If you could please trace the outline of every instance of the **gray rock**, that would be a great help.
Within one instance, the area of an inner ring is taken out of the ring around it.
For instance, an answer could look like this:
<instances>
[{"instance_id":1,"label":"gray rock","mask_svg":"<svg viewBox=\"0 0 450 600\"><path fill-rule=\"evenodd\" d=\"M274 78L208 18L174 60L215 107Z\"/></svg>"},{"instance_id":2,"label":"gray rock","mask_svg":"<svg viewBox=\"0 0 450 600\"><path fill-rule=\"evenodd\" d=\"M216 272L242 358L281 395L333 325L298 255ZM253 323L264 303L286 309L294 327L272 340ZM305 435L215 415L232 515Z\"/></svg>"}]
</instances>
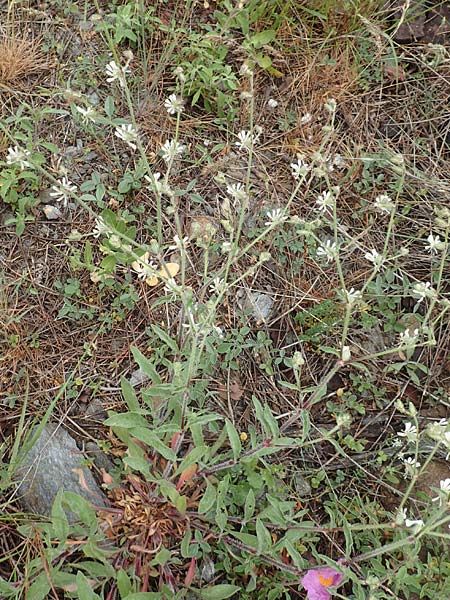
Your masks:
<instances>
[{"instance_id":1,"label":"gray rock","mask_svg":"<svg viewBox=\"0 0 450 600\"><path fill-rule=\"evenodd\" d=\"M62 217L62 213L60 209L58 207L51 205L48 204L43 207L43 212L45 216L48 220L57 220L61 218Z\"/></svg>"},{"instance_id":2,"label":"gray rock","mask_svg":"<svg viewBox=\"0 0 450 600\"><path fill-rule=\"evenodd\" d=\"M75 442L66 430L57 424L47 423L34 445L24 458L15 476L18 486L18 498L25 511L40 515L49 516L56 496L60 489L73 492L81 496L94 505L104 507L109 502L97 484L88 468L81 465L84 459ZM66 511L67 517L70 522L77 521L77 516L70 511ZM84 482L79 481L84 478Z\"/></svg>"},{"instance_id":3,"label":"gray rock","mask_svg":"<svg viewBox=\"0 0 450 600\"><path fill-rule=\"evenodd\" d=\"M274 302L273 298L265 293L240 290L240 294L238 291L237 299L238 305L241 310L251 310L252 317L258 322L267 322L271 314Z\"/></svg>"},{"instance_id":4,"label":"gray rock","mask_svg":"<svg viewBox=\"0 0 450 600\"><path fill-rule=\"evenodd\" d=\"M87 442L86 445L86 453L94 462L97 468L101 470L102 469L108 473L111 474L115 467L114 463L109 459L107 455L103 452L95 442Z\"/></svg>"}]
</instances>

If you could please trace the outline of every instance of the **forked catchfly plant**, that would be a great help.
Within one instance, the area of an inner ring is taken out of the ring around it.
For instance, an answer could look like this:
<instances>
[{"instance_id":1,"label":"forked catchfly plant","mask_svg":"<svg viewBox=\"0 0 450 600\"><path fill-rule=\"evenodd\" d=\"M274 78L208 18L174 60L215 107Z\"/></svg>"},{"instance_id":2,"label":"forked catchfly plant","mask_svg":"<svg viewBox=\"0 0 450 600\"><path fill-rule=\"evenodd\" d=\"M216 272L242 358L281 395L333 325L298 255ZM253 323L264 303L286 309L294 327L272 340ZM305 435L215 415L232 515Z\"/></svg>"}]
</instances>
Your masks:
<instances>
[{"instance_id":1,"label":"forked catchfly plant","mask_svg":"<svg viewBox=\"0 0 450 600\"><path fill-rule=\"evenodd\" d=\"M31 154L28 150L21 148L18 146L8 147L6 162L9 165L13 165L17 164L21 170L31 167L31 163L27 160Z\"/></svg>"},{"instance_id":2,"label":"forked catchfly plant","mask_svg":"<svg viewBox=\"0 0 450 600\"><path fill-rule=\"evenodd\" d=\"M273 227L285 222L288 220L289 216L283 209L278 208L267 212L266 215L269 220L265 222L265 226L269 227Z\"/></svg>"},{"instance_id":3,"label":"forked catchfly plant","mask_svg":"<svg viewBox=\"0 0 450 600\"><path fill-rule=\"evenodd\" d=\"M183 99L179 97L175 94L172 94L164 101L164 105L168 113L172 115L179 114L183 111Z\"/></svg>"},{"instance_id":4,"label":"forked catchfly plant","mask_svg":"<svg viewBox=\"0 0 450 600\"><path fill-rule=\"evenodd\" d=\"M331 240L327 240L324 244L320 245L317 250L317 256L325 259L328 263L335 259L338 255L338 248L335 242Z\"/></svg>"},{"instance_id":5,"label":"forked catchfly plant","mask_svg":"<svg viewBox=\"0 0 450 600\"><path fill-rule=\"evenodd\" d=\"M125 87L126 78L126 74L129 72L128 61L126 65L122 66L118 65L114 60L109 62L106 66L105 71L107 76L107 82L111 83L115 81L118 81L121 87Z\"/></svg>"},{"instance_id":6,"label":"forked catchfly plant","mask_svg":"<svg viewBox=\"0 0 450 600\"><path fill-rule=\"evenodd\" d=\"M237 135L238 140L234 144L241 150L250 151L253 147L258 141L262 130L261 128L255 128L255 132L253 133L250 131L245 130L241 130Z\"/></svg>"},{"instance_id":7,"label":"forked catchfly plant","mask_svg":"<svg viewBox=\"0 0 450 600\"><path fill-rule=\"evenodd\" d=\"M137 130L133 128L132 124L123 124L116 127L115 135L120 139L124 141L132 150L136 150L139 139Z\"/></svg>"},{"instance_id":8,"label":"forked catchfly plant","mask_svg":"<svg viewBox=\"0 0 450 600\"><path fill-rule=\"evenodd\" d=\"M65 176L58 183L57 185L53 185L49 194L57 202L61 203L63 207L66 207L72 194L73 194L77 191L77 187L69 180Z\"/></svg>"},{"instance_id":9,"label":"forked catchfly plant","mask_svg":"<svg viewBox=\"0 0 450 600\"><path fill-rule=\"evenodd\" d=\"M161 148L161 155L164 161L167 163L169 162L179 155L183 154L186 148L184 145L175 140L167 140Z\"/></svg>"}]
</instances>

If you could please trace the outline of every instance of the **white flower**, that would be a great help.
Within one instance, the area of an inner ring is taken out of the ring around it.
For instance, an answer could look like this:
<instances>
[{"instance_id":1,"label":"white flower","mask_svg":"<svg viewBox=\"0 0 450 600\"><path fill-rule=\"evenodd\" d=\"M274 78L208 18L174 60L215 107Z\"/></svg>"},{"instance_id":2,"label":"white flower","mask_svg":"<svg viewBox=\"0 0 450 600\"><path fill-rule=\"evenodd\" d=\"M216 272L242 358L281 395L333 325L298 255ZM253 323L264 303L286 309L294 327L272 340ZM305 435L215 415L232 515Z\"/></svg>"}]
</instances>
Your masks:
<instances>
[{"instance_id":1,"label":"white flower","mask_svg":"<svg viewBox=\"0 0 450 600\"><path fill-rule=\"evenodd\" d=\"M384 260L383 256L380 254L374 249L370 250L372 251L366 253L365 256L366 259L373 263L374 266L378 269L380 269L383 264Z\"/></svg>"},{"instance_id":2,"label":"white flower","mask_svg":"<svg viewBox=\"0 0 450 600\"><path fill-rule=\"evenodd\" d=\"M95 218L95 227L92 232L92 235L96 238L106 234L111 233L111 229L106 223L102 216Z\"/></svg>"},{"instance_id":3,"label":"white flower","mask_svg":"<svg viewBox=\"0 0 450 600\"><path fill-rule=\"evenodd\" d=\"M381 212L385 212L389 214L391 213L395 206L394 202L391 199L388 195L383 194L377 196L374 203L374 207Z\"/></svg>"},{"instance_id":4,"label":"white flower","mask_svg":"<svg viewBox=\"0 0 450 600\"><path fill-rule=\"evenodd\" d=\"M76 111L82 116L82 121L85 123L91 122L95 122L95 118L96 114L94 109L90 106L89 105L86 109L80 106L75 106Z\"/></svg>"},{"instance_id":5,"label":"white flower","mask_svg":"<svg viewBox=\"0 0 450 600\"><path fill-rule=\"evenodd\" d=\"M222 294L226 291L227 287L226 281L222 278L217 277L213 279L212 283L209 287L209 291L212 293L218 294L218 295Z\"/></svg>"},{"instance_id":6,"label":"white flower","mask_svg":"<svg viewBox=\"0 0 450 600\"><path fill-rule=\"evenodd\" d=\"M279 104L278 101L272 98L270 98L267 103L267 105L271 108L276 108L278 105Z\"/></svg>"},{"instance_id":7,"label":"white flower","mask_svg":"<svg viewBox=\"0 0 450 600\"><path fill-rule=\"evenodd\" d=\"M226 190L229 195L237 202L245 202L248 198L248 196L245 187L242 183L237 183L235 184L231 184L227 186Z\"/></svg>"},{"instance_id":8,"label":"white flower","mask_svg":"<svg viewBox=\"0 0 450 600\"><path fill-rule=\"evenodd\" d=\"M222 243L221 248L221 252L222 254L226 254L230 252L232 247L232 246L231 242L227 241L226 241Z\"/></svg>"},{"instance_id":9,"label":"white flower","mask_svg":"<svg viewBox=\"0 0 450 600\"><path fill-rule=\"evenodd\" d=\"M405 468L404 478L412 477L416 474L416 470L421 466L420 462L416 461L417 460L413 457L409 457L401 459Z\"/></svg>"},{"instance_id":10,"label":"white flower","mask_svg":"<svg viewBox=\"0 0 450 600\"><path fill-rule=\"evenodd\" d=\"M418 433L417 431L417 427L410 422L406 422L405 425L404 431L397 432L397 436L401 438L403 437L407 439L409 443L410 442L413 442L417 440Z\"/></svg>"},{"instance_id":11,"label":"white flower","mask_svg":"<svg viewBox=\"0 0 450 600\"><path fill-rule=\"evenodd\" d=\"M443 499L443 496L448 496L450 493L450 478L446 478L445 480L441 480L440 483L440 490L441 494L438 496L432 499L432 501L437 501L439 500L441 504Z\"/></svg>"},{"instance_id":12,"label":"white flower","mask_svg":"<svg viewBox=\"0 0 450 600\"><path fill-rule=\"evenodd\" d=\"M342 362L346 362L350 361L351 357L351 354L350 347L346 345L342 347L341 358Z\"/></svg>"},{"instance_id":13,"label":"white flower","mask_svg":"<svg viewBox=\"0 0 450 600\"><path fill-rule=\"evenodd\" d=\"M346 300L348 304L352 305L361 297L362 293L360 290L355 290L353 287L349 289L351 290L343 290Z\"/></svg>"},{"instance_id":14,"label":"white flower","mask_svg":"<svg viewBox=\"0 0 450 600\"><path fill-rule=\"evenodd\" d=\"M333 164L339 169L345 167L345 161L341 154L337 153L339 154L335 154L333 158Z\"/></svg>"},{"instance_id":15,"label":"white flower","mask_svg":"<svg viewBox=\"0 0 450 600\"><path fill-rule=\"evenodd\" d=\"M432 287L430 282L419 282L419 283L414 284L412 294L419 299L416 300L419 305L425 298L436 298L436 290Z\"/></svg>"},{"instance_id":16,"label":"white flower","mask_svg":"<svg viewBox=\"0 0 450 600\"><path fill-rule=\"evenodd\" d=\"M338 248L335 242L331 240L327 240L324 244L320 245L316 252L317 256L326 259L327 263L328 263L336 258L338 254Z\"/></svg>"},{"instance_id":17,"label":"white flower","mask_svg":"<svg viewBox=\"0 0 450 600\"><path fill-rule=\"evenodd\" d=\"M416 468L418 468L421 466L420 462L417 462L414 457L408 457L403 460L404 465L409 466Z\"/></svg>"},{"instance_id":18,"label":"white flower","mask_svg":"<svg viewBox=\"0 0 450 600\"><path fill-rule=\"evenodd\" d=\"M136 144L139 140L137 131L133 127L131 124L123 124L116 127L115 135L120 139L124 141L128 146L134 150L136 150L137 146Z\"/></svg>"},{"instance_id":19,"label":"white flower","mask_svg":"<svg viewBox=\"0 0 450 600\"><path fill-rule=\"evenodd\" d=\"M161 173L157 171L156 173L144 176L144 179L148 182L149 186L148 186L150 190L157 194L164 194L169 197L173 197L173 192L167 182L165 178L161 179Z\"/></svg>"},{"instance_id":20,"label":"white flower","mask_svg":"<svg viewBox=\"0 0 450 600\"><path fill-rule=\"evenodd\" d=\"M174 75L178 78L181 83L184 83L186 80L184 71L182 67L180 66L178 66L174 71Z\"/></svg>"},{"instance_id":21,"label":"white flower","mask_svg":"<svg viewBox=\"0 0 450 600\"><path fill-rule=\"evenodd\" d=\"M64 176L63 179L58 182L58 185L52 185L52 191L48 194L54 198L56 202L61 202L64 208L67 206L70 196L77 191L77 187L69 180Z\"/></svg>"},{"instance_id":22,"label":"white flower","mask_svg":"<svg viewBox=\"0 0 450 600\"><path fill-rule=\"evenodd\" d=\"M439 235L433 236L432 232L427 238L428 244L424 248L432 254L437 254L439 250L440 251L444 249L445 249L445 242L441 241L439 237Z\"/></svg>"},{"instance_id":23,"label":"white flower","mask_svg":"<svg viewBox=\"0 0 450 600\"><path fill-rule=\"evenodd\" d=\"M246 63L243 63L240 69L240 74L247 77L251 77L253 74L253 72Z\"/></svg>"},{"instance_id":24,"label":"white flower","mask_svg":"<svg viewBox=\"0 0 450 600\"><path fill-rule=\"evenodd\" d=\"M258 134L254 134L250 131L242 130L237 135L238 141L235 142L235 145L241 150L246 150L248 151L252 149L253 145L257 143L259 136Z\"/></svg>"},{"instance_id":25,"label":"white flower","mask_svg":"<svg viewBox=\"0 0 450 600\"><path fill-rule=\"evenodd\" d=\"M419 333L419 329L417 328L411 331L409 328L399 334L400 340L401 343L407 346L414 346L417 340Z\"/></svg>"},{"instance_id":26,"label":"white flower","mask_svg":"<svg viewBox=\"0 0 450 600\"><path fill-rule=\"evenodd\" d=\"M410 520L412 519L405 519L405 523L406 527L411 528L412 528L412 532L415 534L419 532L423 527L424 523L422 519Z\"/></svg>"},{"instance_id":27,"label":"white flower","mask_svg":"<svg viewBox=\"0 0 450 600\"><path fill-rule=\"evenodd\" d=\"M174 278L169 278L165 281L165 285L164 287L165 291L169 292L169 293L173 294L182 295L181 294L183 290L182 286L178 284Z\"/></svg>"},{"instance_id":28,"label":"white flower","mask_svg":"<svg viewBox=\"0 0 450 600\"><path fill-rule=\"evenodd\" d=\"M280 224L288 220L289 216L283 210L278 208L273 210L266 213L268 220L265 224L267 227L271 226L275 226Z\"/></svg>"},{"instance_id":29,"label":"white flower","mask_svg":"<svg viewBox=\"0 0 450 600\"><path fill-rule=\"evenodd\" d=\"M297 162L290 163L293 179L297 180L306 175L310 171L310 167L304 160L304 156L300 154L297 154Z\"/></svg>"},{"instance_id":30,"label":"white flower","mask_svg":"<svg viewBox=\"0 0 450 600\"><path fill-rule=\"evenodd\" d=\"M189 243L189 238L187 237L180 238L177 234L173 238L174 244L170 246L169 247L170 250L180 250L180 251L186 248L186 247Z\"/></svg>"},{"instance_id":31,"label":"white flower","mask_svg":"<svg viewBox=\"0 0 450 600\"><path fill-rule=\"evenodd\" d=\"M164 105L168 113L172 115L179 114L183 111L183 99L176 96L176 94L172 94L164 101Z\"/></svg>"},{"instance_id":32,"label":"white flower","mask_svg":"<svg viewBox=\"0 0 450 600\"><path fill-rule=\"evenodd\" d=\"M32 166L29 161L25 160L32 154L28 150L20 148L19 146L8 147L6 162L8 165L12 165L16 164L20 166L21 171Z\"/></svg>"},{"instance_id":33,"label":"white flower","mask_svg":"<svg viewBox=\"0 0 450 600\"><path fill-rule=\"evenodd\" d=\"M337 104L335 99L334 98L330 98L325 102L324 107L325 109L332 114L336 112Z\"/></svg>"},{"instance_id":34,"label":"white flower","mask_svg":"<svg viewBox=\"0 0 450 600\"><path fill-rule=\"evenodd\" d=\"M107 64L105 69L107 77L107 82L111 83L118 80L121 87L125 87L125 75L129 72L128 63L123 67L119 65L113 60Z\"/></svg>"},{"instance_id":35,"label":"white flower","mask_svg":"<svg viewBox=\"0 0 450 600\"><path fill-rule=\"evenodd\" d=\"M333 209L334 203L334 197L330 191L325 191L318 195L318 196L316 200L316 204L318 205L318 210L321 212L326 212L327 208Z\"/></svg>"},{"instance_id":36,"label":"white flower","mask_svg":"<svg viewBox=\"0 0 450 600\"><path fill-rule=\"evenodd\" d=\"M150 259L150 254L148 251L143 254L138 261L133 261L131 264L131 268L138 274L138 278L145 280L150 279L155 276L156 266Z\"/></svg>"},{"instance_id":37,"label":"white flower","mask_svg":"<svg viewBox=\"0 0 450 600\"><path fill-rule=\"evenodd\" d=\"M403 508L398 510L395 520L395 523L398 525L402 525L404 524L407 517L407 512L406 508Z\"/></svg>"},{"instance_id":38,"label":"white flower","mask_svg":"<svg viewBox=\"0 0 450 600\"><path fill-rule=\"evenodd\" d=\"M310 123L312 120L312 115L308 112L301 117L300 122L300 123L304 125L305 124Z\"/></svg>"},{"instance_id":39,"label":"white flower","mask_svg":"<svg viewBox=\"0 0 450 600\"><path fill-rule=\"evenodd\" d=\"M177 155L181 155L185 150L185 146L175 140L167 140L161 148L161 153L163 160L167 163L174 159Z\"/></svg>"}]
</instances>

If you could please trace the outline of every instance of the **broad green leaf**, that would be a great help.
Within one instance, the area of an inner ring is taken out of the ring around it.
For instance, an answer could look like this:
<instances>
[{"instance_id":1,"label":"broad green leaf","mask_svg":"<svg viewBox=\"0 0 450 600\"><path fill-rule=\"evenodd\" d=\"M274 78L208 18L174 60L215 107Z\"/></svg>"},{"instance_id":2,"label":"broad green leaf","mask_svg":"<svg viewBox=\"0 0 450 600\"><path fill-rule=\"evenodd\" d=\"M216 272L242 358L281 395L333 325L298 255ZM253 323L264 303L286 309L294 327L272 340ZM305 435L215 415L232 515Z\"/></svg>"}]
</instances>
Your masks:
<instances>
[{"instance_id":1,"label":"broad green leaf","mask_svg":"<svg viewBox=\"0 0 450 600\"><path fill-rule=\"evenodd\" d=\"M117 580L117 585L119 592L121 598L123 598L128 594L130 594L132 587L132 583L130 578L124 569L120 569L117 573L116 582Z\"/></svg>"},{"instance_id":2,"label":"broad green leaf","mask_svg":"<svg viewBox=\"0 0 450 600\"><path fill-rule=\"evenodd\" d=\"M80 571L78 571L76 576L77 592L77 596L78 600L101 600L100 596L97 595L93 590L91 584L84 574Z\"/></svg>"},{"instance_id":3,"label":"broad green leaf","mask_svg":"<svg viewBox=\"0 0 450 600\"><path fill-rule=\"evenodd\" d=\"M245 501L244 510L244 520L249 521L247 520L251 519L254 513L255 507L255 496L253 490L254 489L250 489L248 493Z\"/></svg>"},{"instance_id":4,"label":"broad green leaf","mask_svg":"<svg viewBox=\"0 0 450 600\"><path fill-rule=\"evenodd\" d=\"M176 476L181 473L190 466L194 464L194 463L198 463L200 459L204 456L208 449L206 446L200 446L193 449L183 460L180 464L175 473Z\"/></svg>"},{"instance_id":5,"label":"broad green leaf","mask_svg":"<svg viewBox=\"0 0 450 600\"><path fill-rule=\"evenodd\" d=\"M272 539L270 533L263 523L261 519L257 518L256 521L257 548L258 553L265 552L271 548L272 544Z\"/></svg>"},{"instance_id":6,"label":"broad green leaf","mask_svg":"<svg viewBox=\"0 0 450 600\"><path fill-rule=\"evenodd\" d=\"M199 503L198 510L200 514L205 514L210 511L213 507L216 501L216 497L217 491L215 487L208 480L206 483L207 487Z\"/></svg>"},{"instance_id":7,"label":"broad green leaf","mask_svg":"<svg viewBox=\"0 0 450 600\"><path fill-rule=\"evenodd\" d=\"M275 39L277 33L273 30L269 29L257 33L250 37L250 42L254 48L258 49L271 42Z\"/></svg>"},{"instance_id":8,"label":"broad green leaf","mask_svg":"<svg viewBox=\"0 0 450 600\"><path fill-rule=\"evenodd\" d=\"M176 462L177 458L176 454L161 441L148 427L138 427L131 429L130 433L139 440L143 442L158 452L162 456L168 460Z\"/></svg>"},{"instance_id":9,"label":"broad green leaf","mask_svg":"<svg viewBox=\"0 0 450 600\"><path fill-rule=\"evenodd\" d=\"M130 411L132 412L140 409L139 402L133 388L130 383L126 378L122 377L120 381L122 393L125 401Z\"/></svg>"},{"instance_id":10,"label":"broad green leaf","mask_svg":"<svg viewBox=\"0 0 450 600\"><path fill-rule=\"evenodd\" d=\"M52 520L52 524L55 537L59 539L60 543L64 543L66 541L69 531L69 526L66 514L62 507L62 499L63 491L64 490L60 489L57 494L53 503L51 514Z\"/></svg>"},{"instance_id":11,"label":"broad green leaf","mask_svg":"<svg viewBox=\"0 0 450 600\"><path fill-rule=\"evenodd\" d=\"M104 109L106 114L109 118L112 118L114 114L115 108L114 99L110 96L108 96L105 101L104 105Z\"/></svg>"},{"instance_id":12,"label":"broad green leaf","mask_svg":"<svg viewBox=\"0 0 450 600\"><path fill-rule=\"evenodd\" d=\"M97 522L96 516L94 511L91 507L88 501L79 495L73 492L69 491L63 491L63 503L68 505L68 508L76 514L82 522L91 527L95 526Z\"/></svg>"},{"instance_id":13,"label":"broad green leaf","mask_svg":"<svg viewBox=\"0 0 450 600\"><path fill-rule=\"evenodd\" d=\"M267 55L262 53L258 53L256 59L259 66L264 69L268 69L272 64L272 62L271 58Z\"/></svg>"},{"instance_id":14,"label":"broad green leaf","mask_svg":"<svg viewBox=\"0 0 450 600\"><path fill-rule=\"evenodd\" d=\"M272 437L277 438L279 434L279 428L278 423L269 407L270 406L265 406L264 409L264 413L265 421L267 424L270 430Z\"/></svg>"},{"instance_id":15,"label":"broad green leaf","mask_svg":"<svg viewBox=\"0 0 450 600\"><path fill-rule=\"evenodd\" d=\"M235 585L227 584L220 584L208 589L201 590L200 595L201 600L221 600L232 597L232 596L241 591L241 587Z\"/></svg>"},{"instance_id":16,"label":"broad green leaf","mask_svg":"<svg viewBox=\"0 0 450 600\"><path fill-rule=\"evenodd\" d=\"M132 593L123 598L122 600L162 600L162 597L163 598L159 592L135 592L137 593Z\"/></svg>"},{"instance_id":17,"label":"broad green leaf","mask_svg":"<svg viewBox=\"0 0 450 600\"><path fill-rule=\"evenodd\" d=\"M143 355L137 347L132 346L131 349L134 358L138 365L141 369L150 379L154 384L161 384L161 379L154 365L148 358Z\"/></svg>"},{"instance_id":18,"label":"broad green leaf","mask_svg":"<svg viewBox=\"0 0 450 600\"><path fill-rule=\"evenodd\" d=\"M157 325L152 323L151 327L156 334L174 353L178 353L179 349L176 341L171 338L169 334Z\"/></svg>"},{"instance_id":19,"label":"broad green leaf","mask_svg":"<svg viewBox=\"0 0 450 600\"><path fill-rule=\"evenodd\" d=\"M119 427L129 429L137 427L142 428L149 427L149 424L145 417L135 412L129 412L112 415L103 423L107 426L112 427Z\"/></svg>"},{"instance_id":20,"label":"broad green leaf","mask_svg":"<svg viewBox=\"0 0 450 600\"><path fill-rule=\"evenodd\" d=\"M225 424L233 455L234 460L237 460L240 455L242 447L241 446L241 441L238 433L232 422L228 419L226 419Z\"/></svg>"},{"instance_id":21,"label":"broad green leaf","mask_svg":"<svg viewBox=\"0 0 450 600\"><path fill-rule=\"evenodd\" d=\"M35 600L45 600L48 598L48 594L50 590L50 585L48 581L48 577L46 573L41 573L33 583L27 590L27 598Z\"/></svg>"}]
</instances>

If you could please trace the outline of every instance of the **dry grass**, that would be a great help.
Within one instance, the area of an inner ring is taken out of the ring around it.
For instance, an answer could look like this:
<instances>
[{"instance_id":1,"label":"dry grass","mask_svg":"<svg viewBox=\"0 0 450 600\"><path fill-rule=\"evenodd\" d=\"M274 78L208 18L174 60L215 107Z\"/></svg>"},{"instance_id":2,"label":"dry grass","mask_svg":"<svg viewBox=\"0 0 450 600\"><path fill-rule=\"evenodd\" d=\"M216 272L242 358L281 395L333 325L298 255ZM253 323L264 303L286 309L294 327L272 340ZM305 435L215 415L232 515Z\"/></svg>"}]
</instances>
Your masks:
<instances>
[{"instance_id":1,"label":"dry grass","mask_svg":"<svg viewBox=\"0 0 450 600\"><path fill-rule=\"evenodd\" d=\"M48 61L41 48L41 38L29 38L11 31L9 34L3 34L0 38L0 84L9 84L14 83L36 74L48 68Z\"/></svg>"}]
</instances>

